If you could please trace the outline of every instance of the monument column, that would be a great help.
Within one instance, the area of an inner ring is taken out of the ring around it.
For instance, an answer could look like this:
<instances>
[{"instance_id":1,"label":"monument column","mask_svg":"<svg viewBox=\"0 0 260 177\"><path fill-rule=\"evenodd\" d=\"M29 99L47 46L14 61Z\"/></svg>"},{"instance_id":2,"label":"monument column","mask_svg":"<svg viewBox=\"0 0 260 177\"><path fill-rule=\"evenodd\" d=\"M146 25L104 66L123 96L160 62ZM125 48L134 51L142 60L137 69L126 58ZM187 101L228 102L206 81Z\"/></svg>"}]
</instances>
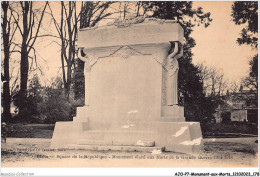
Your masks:
<instances>
[{"instance_id":1,"label":"monument column","mask_svg":"<svg viewBox=\"0 0 260 177\"><path fill-rule=\"evenodd\" d=\"M91 74L89 66L89 63L85 62L84 72L85 80L85 106L89 106L90 104L90 95L89 90L90 92L89 88L91 81Z\"/></svg>"},{"instance_id":2,"label":"monument column","mask_svg":"<svg viewBox=\"0 0 260 177\"><path fill-rule=\"evenodd\" d=\"M167 82L166 86L167 88L167 105L169 106L178 105L178 74L179 68L178 59L183 56L183 47L177 42L171 42L172 47L171 48L168 55L166 65L167 79L166 83Z\"/></svg>"}]
</instances>

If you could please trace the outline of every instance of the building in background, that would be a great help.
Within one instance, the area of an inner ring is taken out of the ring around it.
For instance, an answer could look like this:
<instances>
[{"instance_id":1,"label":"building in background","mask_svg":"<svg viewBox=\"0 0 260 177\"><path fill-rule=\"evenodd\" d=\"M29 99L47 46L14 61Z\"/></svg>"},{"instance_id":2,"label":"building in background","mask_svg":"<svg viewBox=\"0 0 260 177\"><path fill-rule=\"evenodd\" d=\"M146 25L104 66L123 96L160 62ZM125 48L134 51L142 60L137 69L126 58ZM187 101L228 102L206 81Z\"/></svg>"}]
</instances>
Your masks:
<instances>
[{"instance_id":1,"label":"building in background","mask_svg":"<svg viewBox=\"0 0 260 177\"><path fill-rule=\"evenodd\" d=\"M222 99L223 99L223 103L217 107L215 115L216 121L217 123L221 123L223 120L223 113L230 113L230 121L243 122L256 123L257 125L258 120L258 116L257 95L257 91L255 90L243 90L242 86L238 92L227 93Z\"/></svg>"}]
</instances>

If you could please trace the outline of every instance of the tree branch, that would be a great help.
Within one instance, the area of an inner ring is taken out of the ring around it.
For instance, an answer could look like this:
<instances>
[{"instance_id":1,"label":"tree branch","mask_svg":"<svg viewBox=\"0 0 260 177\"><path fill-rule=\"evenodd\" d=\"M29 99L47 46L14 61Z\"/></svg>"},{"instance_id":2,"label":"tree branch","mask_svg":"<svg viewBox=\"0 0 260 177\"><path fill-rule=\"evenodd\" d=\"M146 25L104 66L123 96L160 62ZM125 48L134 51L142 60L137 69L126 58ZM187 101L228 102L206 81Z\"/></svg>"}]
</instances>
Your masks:
<instances>
[{"instance_id":1,"label":"tree branch","mask_svg":"<svg viewBox=\"0 0 260 177\"><path fill-rule=\"evenodd\" d=\"M11 15L12 15L19 30L21 35L23 35L23 33L20 26L19 25L19 14L17 12L10 8L12 11L16 12L18 16L18 20L17 20L12 12Z\"/></svg>"},{"instance_id":2,"label":"tree branch","mask_svg":"<svg viewBox=\"0 0 260 177\"><path fill-rule=\"evenodd\" d=\"M14 37L16 30L17 32L18 27L17 24L13 31L11 37L9 41L9 48Z\"/></svg>"},{"instance_id":3,"label":"tree branch","mask_svg":"<svg viewBox=\"0 0 260 177\"><path fill-rule=\"evenodd\" d=\"M30 53L30 51L32 48L32 47L34 44L37 38L40 28L41 24L44 14L46 8L48 3L48 0L45 4L44 8L43 9L39 23L36 31L35 37L32 43L30 49L29 47L28 53Z\"/></svg>"},{"instance_id":4,"label":"tree branch","mask_svg":"<svg viewBox=\"0 0 260 177\"><path fill-rule=\"evenodd\" d=\"M50 14L51 15L52 19L54 22L55 27L57 31L59 34L60 36L61 34L60 27L55 18L52 11L52 10L48 2L48 6L49 8L51 13ZM50 13L46 12L48 14ZM62 15L62 14L61 13L61 15Z\"/></svg>"}]
</instances>

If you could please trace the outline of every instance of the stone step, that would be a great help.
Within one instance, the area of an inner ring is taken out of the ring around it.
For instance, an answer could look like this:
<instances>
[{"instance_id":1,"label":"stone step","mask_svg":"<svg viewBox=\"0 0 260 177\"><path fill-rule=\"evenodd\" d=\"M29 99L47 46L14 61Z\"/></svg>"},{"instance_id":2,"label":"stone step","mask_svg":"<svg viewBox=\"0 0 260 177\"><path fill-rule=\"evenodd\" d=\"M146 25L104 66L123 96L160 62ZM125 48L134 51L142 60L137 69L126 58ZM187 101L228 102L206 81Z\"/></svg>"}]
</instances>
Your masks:
<instances>
[{"instance_id":1,"label":"stone step","mask_svg":"<svg viewBox=\"0 0 260 177\"><path fill-rule=\"evenodd\" d=\"M139 140L95 140L81 139L83 140L79 140L78 143L80 145L97 145L116 146L134 146L147 147L151 147L155 146L155 141Z\"/></svg>"},{"instance_id":2,"label":"stone step","mask_svg":"<svg viewBox=\"0 0 260 177\"><path fill-rule=\"evenodd\" d=\"M115 146L97 145L81 145L73 144L69 144L64 147L66 148L80 150L85 150L102 151L119 151L136 152L147 152L160 151L164 151L164 148L162 147L149 147L131 146Z\"/></svg>"},{"instance_id":3,"label":"stone step","mask_svg":"<svg viewBox=\"0 0 260 177\"><path fill-rule=\"evenodd\" d=\"M185 122L185 117L161 117L160 120L160 122Z\"/></svg>"},{"instance_id":4,"label":"stone step","mask_svg":"<svg viewBox=\"0 0 260 177\"><path fill-rule=\"evenodd\" d=\"M154 138L154 132L150 131L141 131L135 130L131 131L125 130L107 130L109 131L101 130L87 130L89 131L84 131L81 136L82 139L95 140L129 140L133 141L142 140L153 140Z\"/></svg>"}]
</instances>

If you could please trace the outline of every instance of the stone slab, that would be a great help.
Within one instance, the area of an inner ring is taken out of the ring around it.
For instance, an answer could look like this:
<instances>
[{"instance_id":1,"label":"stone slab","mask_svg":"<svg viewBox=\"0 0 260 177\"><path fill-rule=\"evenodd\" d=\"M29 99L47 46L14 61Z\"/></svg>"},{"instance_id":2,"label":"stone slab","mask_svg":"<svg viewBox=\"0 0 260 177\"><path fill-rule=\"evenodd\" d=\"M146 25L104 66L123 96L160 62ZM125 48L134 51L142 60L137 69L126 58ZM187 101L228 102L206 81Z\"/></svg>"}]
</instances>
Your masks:
<instances>
[{"instance_id":1,"label":"stone slab","mask_svg":"<svg viewBox=\"0 0 260 177\"><path fill-rule=\"evenodd\" d=\"M184 122L185 121L185 117L161 117L160 120L162 122Z\"/></svg>"},{"instance_id":2,"label":"stone slab","mask_svg":"<svg viewBox=\"0 0 260 177\"><path fill-rule=\"evenodd\" d=\"M65 146L65 148L74 149L85 150L102 151L119 151L136 152L149 152L158 151L162 151L165 149L162 147L147 147L129 146L111 146L93 145L83 145L69 144Z\"/></svg>"},{"instance_id":3,"label":"stone slab","mask_svg":"<svg viewBox=\"0 0 260 177\"><path fill-rule=\"evenodd\" d=\"M189 122L190 124L190 132L192 141L194 139L202 138L202 132L197 130L201 130L200 123L198 122Z\"/></svg>"},{"instance_id":4,"label":"stone slab","mask_svg":"<svg viewBox=\"0 0 260 177\"><path fill-rule=\"evenodd\" d=\"M154 136L152 131L141 131L136 130L130 131L132 130L126 131L120 131L122 130L117 131L113 131L95 130L92 130L83 132L82 133L80 137L84 139L95 140L136 140L134 141L141 140L153 140L153 138Z\"/></svg>"},{"instance_id":5,"label":"stone slab","mask_svg":"<svg viewBox=\"0 0 260 177\"><path fill-rule=\"evenodd\" d=\"M168 122L156 122L154 123L155 133L155 145L158 146L164 145L166 151L170 151L188 153L197 153L203 147L202 136L202 135L199 122Z\"/></svg>"},{"instance_id":6,"label":"stone slab","mask_svg":"<svg viewBox=\"0 0 260 177\"><path fill-rule=\"evenodd\" d=\"M116 146L137 146L148 147L152 147L156 144L155 143L154 141L136 140L94 140L84 139L80 139L77 144L80 145L97 145Z\"/></svg>"},{"instance_id":7,"label":"stone slab","mask_svg":"<svg viewBox=\"0 0 260 177\"><path fill-rule=\"evenodd\" d=\"M153 122L149 124L148 123L145 131L135 130L121 130L115 131L107 130L108 131L101 130L93 130L83 131L82 124L81 122L59 122L61 123L56 123L56 125L51 144L51 148L56 148L63 147L68 144L80 145L84 139L90 142L92 141L93 146L86 146L93 150L98 146L103 145L133 145L132 143L136 142L140 141L147 141L147 147L149 143L155 142L155 147L164 147L166 151L170 151L186 153L194 153L198 152L203 148L202 137L200 126L199 122ZM115 147L114 149L122 150L121 148ZM134 146L138 144L135 143Z\"/></svg>"},{"instance_id":8,"label":"stone slab","mask_svg":"<svg viewBox=\"0 0 260 177\"><path fill-rule=\"evenodd\" d=\"M82 107L77 107L76 116L77 117L73 117L73 121L76 122L89 122L90 113L90 109L89 106L84 106Z\"/></svg>"},{"instance_id":9,"label":"stone slab","mask_svg":"<svg viewBox=\"0 0 260 177\"><path fill-rule=\"evenodd\" d=\"M164 23L158 24L158 22L153 21L145 23L134 24L126 28L119 28L115 26L109 27L98 28L94 30L90 28L83 29L82 28L78 34L78 40L77 44L79 48L93 48L111 46L115 46L143 44L159 43L163 42L176 41L183 43L183 39L184 33L182 27L177 23Z\"/></svg>"},{"instance_id":10,"label":"stone slab","mask_svg":"<svg viewBox=\"0 0 260 177\"><path fill-rule=\"evenodd\" d=\"M55 127L52 138L51 144L50 148L54 148L63 147L61 146L67 143L77 143L77 137L81 137L80 136L83 130L82 123L83 122L56 122Z\"/></svg>"},{"instance_id":11,"label":"stone slab","mask_svg":"<svg viewBox=\"0 0 260 177\"><path fill-rule=\"evenodd\" d=\"M183 117L184 119L184 107L176 105L172 106L162 106L161 109L161 116L164 117Z\"/></svg>"},{"instance_id":12,"label":"stone slab","mask_svg":"<svg viewBox=\"0 0 260 177\"><path fill-rule=\"evenodd\" d=\"M154 121L161 115L161 94L162 72L162 66L149 56L131 56L130 58L124 59L117 57L108 57L100 59L97 64L94 65L91 70L91 77L89 93L89 110L85 109L85 113L80 113L79 117L86 116L90 117L90 126L94 129L110 129L112 130L117 128L120 121L130 121L135 122L144 121L149 122Z\"/></svg>"},{"instance_id":13,"label":"stone slab","mask_svg":"<svg viewBox=\"0 0 260 177\"><path fill-rule=\"evenodd\" d=\"M140 140L135 141L125 140L113 140L113 145L118 146L138 146L147 147L151 147L155 146L155 142L154 141Z\"/></svg>"},{"instance_id":14,"label":"stone slab","mask_svg":"<svg viewBox=\"0 0 260 177\"><path fill-rule=\"evenodd\" d=\"M77 144L80 145L113 145L113 140L96 140L84 139L80 139Z\"/></svg>"},{"instance_id":15,"label":"stone slab","mask_svg":"<svg viewBox=\"0 0 260 177\"><path fill-rule=\"evenodd\" d=\"M159 116L156 118L160 121L165 122L185 122L184 112L184 108L180 106L162 106L161 111L161 117ZM78 107L77 110L77 116L73 118L73 121L76 122L89 122L90 118L91 120L91 112L90 110L91 106L85 106L83 107ZM138 114L137 109L135 110L130 111L126 114L121 116L125 116L120 119L117 120L118 127L122 126L126 124L128 119L130 119L131 122L131 118L135 116L134 114ZM98 122L97 124L93 123L97 121L93 120L89 123L89 129L107 129L102 126L103 123L101 121L99 126ZM150 116L144 116L144 118L144 119L138 122L139 123L135 122L135 124L148 123L143 121L148 119L149 118L145 118L146 117ZM107 127L108 124L104 125ZM92 121L92 125L91 123Z\"/></svg>"}]
</instances>

